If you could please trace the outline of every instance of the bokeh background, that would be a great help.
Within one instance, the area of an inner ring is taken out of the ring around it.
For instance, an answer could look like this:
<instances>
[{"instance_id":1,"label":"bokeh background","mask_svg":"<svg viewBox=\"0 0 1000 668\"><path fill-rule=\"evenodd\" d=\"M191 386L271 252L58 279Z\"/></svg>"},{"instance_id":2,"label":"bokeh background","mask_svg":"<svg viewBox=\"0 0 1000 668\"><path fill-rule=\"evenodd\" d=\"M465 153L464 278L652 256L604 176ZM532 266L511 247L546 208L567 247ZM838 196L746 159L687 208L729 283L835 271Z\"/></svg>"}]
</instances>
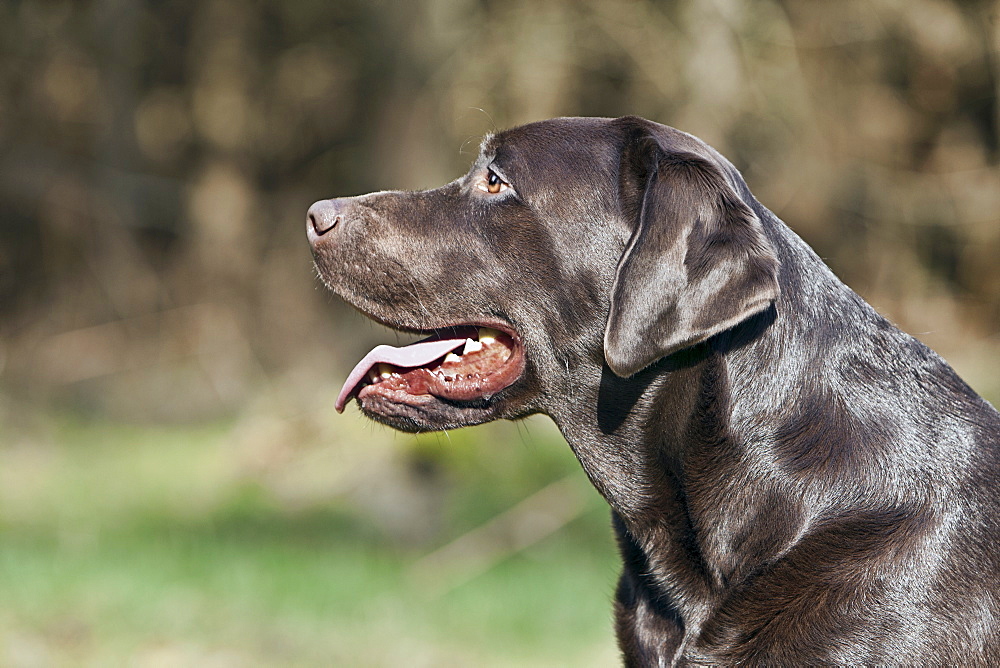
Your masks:
<instances>
[{"instance_id":1,"label":"bokeh background","mask_svg":"<svg viewBox=\"0 0 1000 668\"><path fill-rule=\"evenodd\" d=\"M734 161L759 199L815 247L842 278L890 318L943 354L975 388L995 403L1000 397L1000 4L994 0L580 0L295 0L101 0L0 2L0 664L7 666L120 665L151 666L615 666L610 607L617 567L606 510L545 418L412 438L369 424L352 408L340 417L331 408L345 374L372 345L398 338L350 311L319 287L304 237L304 211L316 199L381 189L433 187L464 173L485 131L557 115L641 115L698 134Z\"/></svg>"}]
</instances>

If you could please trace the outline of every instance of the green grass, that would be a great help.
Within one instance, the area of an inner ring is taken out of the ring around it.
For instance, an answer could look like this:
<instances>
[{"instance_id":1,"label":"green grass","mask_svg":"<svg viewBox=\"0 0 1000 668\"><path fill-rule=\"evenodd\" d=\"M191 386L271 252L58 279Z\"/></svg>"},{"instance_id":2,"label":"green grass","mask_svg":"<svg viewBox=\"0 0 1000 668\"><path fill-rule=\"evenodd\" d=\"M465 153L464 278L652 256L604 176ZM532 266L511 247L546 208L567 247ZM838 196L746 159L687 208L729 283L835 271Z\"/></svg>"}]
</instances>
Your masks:
<instances>
[{"instance_id":1,"label":"green grass","mask_svg":"<svg viewBox=\"0 0 1000 668\"><path fill-rule=\"evenodd\" d=\"M258 666L604 666L616 663L609 608L617 567L606 509L553 429L536 423L530 434L509 424L414 438L371 427L352 414L329 424L314 425L301 418L197 427L146 427L66 419L36 420L4 435L0 447L0 665L22 666ZM429 580L413 567L421 557L502 513L545 485L567 476L583 501L581 513L552 534L518 552L498 543L482 569L466 573L459 561ZM415 531L392 513L427 499L434 501L430 527Z\"/></svg>"}]
</instances>

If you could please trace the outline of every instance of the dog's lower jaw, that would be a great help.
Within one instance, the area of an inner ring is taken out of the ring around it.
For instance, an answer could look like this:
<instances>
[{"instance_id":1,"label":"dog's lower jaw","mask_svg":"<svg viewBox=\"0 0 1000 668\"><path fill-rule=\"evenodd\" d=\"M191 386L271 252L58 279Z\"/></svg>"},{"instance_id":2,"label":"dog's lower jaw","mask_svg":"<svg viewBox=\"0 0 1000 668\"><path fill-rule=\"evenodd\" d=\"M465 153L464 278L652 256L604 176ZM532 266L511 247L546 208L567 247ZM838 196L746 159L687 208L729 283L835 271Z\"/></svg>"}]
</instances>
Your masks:
<instances>
[{"instance_id":1,"label":"dog's lower jaw","mask_svg":"<svg viewBox=\"0 0 1000 668\"><path fill-rule=\"evenodd\" d=\"M407 395L404 401L394 401L381 394L372 394L357 400L362 411L367 417L401 431L416 433L432 431L442 431L480 424L497 419L497 408L491 405L477 406L459 406L430 395Z\"/></svg>"}]
</instances>

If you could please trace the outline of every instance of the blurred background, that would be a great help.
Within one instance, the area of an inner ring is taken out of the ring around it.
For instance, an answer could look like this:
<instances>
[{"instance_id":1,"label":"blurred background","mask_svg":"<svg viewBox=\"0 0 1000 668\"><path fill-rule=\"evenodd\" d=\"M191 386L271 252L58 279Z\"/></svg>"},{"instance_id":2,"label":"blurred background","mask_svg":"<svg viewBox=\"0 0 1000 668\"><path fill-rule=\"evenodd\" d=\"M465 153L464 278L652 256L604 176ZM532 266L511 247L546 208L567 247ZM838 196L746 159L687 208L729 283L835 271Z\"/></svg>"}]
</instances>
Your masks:
<instances>
[{"instance_id":1,"label":"blurred background","mask_svg":"<svg viewBox=\"0 0 1000 668\"><path fill-rule=\"evenodd\" d=\"M1000 6L996 0L676 0L453 0L375 1L98 0L78 2L0 0L0 617L0 665L615 666L610 607L617 567L606 510L550 423L542 418L419 437L397 434L331 407L345 374L373 344L398 340L331 297L315 278L303 230L305 210L313 200L380 189L434 187L464 173L486 131L558 115L640 115L692 132L715 146L740 168L757 197L807 240L843 279L887 316L943 354L974 388L995 403L1000 399Z\"/></svg>"}]
</instances>

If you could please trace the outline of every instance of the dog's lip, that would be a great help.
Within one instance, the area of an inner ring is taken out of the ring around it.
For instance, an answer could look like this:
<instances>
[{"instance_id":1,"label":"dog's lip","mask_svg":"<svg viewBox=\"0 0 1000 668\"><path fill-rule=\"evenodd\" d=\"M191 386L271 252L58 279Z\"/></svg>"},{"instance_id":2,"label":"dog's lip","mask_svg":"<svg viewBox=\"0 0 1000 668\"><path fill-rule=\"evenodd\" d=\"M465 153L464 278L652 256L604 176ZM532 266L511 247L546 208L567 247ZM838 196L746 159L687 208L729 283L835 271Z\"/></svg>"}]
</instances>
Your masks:
<instances>
[{"instance_id":1,"label":"dog's lip","mask_svg":"<svg viewBox=\"0 0 1000 668\"><path fill-rule=\"evenodd\" d=\"M389 323L381 323L398 330L427 334L426 338L398 348L390 346L377 346L357 364L345 383L338 397L335 407L338 412L342 411L351 398L357 398L360 406L362 397L375 393L389 400L406 403L415 401L424 402L431 400L468 401L479 399L487 401L519 379L523 373L525 360L521 339L514 327L504 322L492 319L484 319L460 324L449 324L438 327L419 328L394 326ZM510 354L496 369L475 380L443 384L426 368L463 344L471 333L483 328L495 329L509 339ZM403 375L410 374L417 380L418 391L409 393L387 383L364 384L370 372L382 361L404 368ZM410 346L425 350L409 351Z\"/></svg>"}]
</instances>

